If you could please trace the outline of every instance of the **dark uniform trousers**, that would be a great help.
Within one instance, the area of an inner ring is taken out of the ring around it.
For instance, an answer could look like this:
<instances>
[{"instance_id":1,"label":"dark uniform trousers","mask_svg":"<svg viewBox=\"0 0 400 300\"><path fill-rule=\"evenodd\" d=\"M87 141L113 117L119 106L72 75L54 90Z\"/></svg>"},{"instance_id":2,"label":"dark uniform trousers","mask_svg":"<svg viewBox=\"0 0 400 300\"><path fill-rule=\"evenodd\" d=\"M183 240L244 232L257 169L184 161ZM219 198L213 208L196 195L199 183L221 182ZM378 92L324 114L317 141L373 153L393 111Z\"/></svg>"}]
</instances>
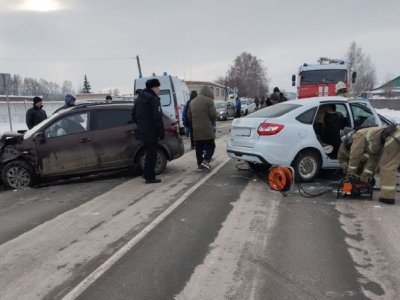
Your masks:
<instances>
[{"instance_id":1,"label":"dark uniform trousers","mask_svg":"<svg viewBox=\"0 0 400 300\"><path fill-rule=\"evenodd\" d=\"M155 178L155 169L157 158L157 150L158 144L156 143L145 143L146 154L144 170L144 179L147 180L154 180Z\"/></svg>"}]
</instances>

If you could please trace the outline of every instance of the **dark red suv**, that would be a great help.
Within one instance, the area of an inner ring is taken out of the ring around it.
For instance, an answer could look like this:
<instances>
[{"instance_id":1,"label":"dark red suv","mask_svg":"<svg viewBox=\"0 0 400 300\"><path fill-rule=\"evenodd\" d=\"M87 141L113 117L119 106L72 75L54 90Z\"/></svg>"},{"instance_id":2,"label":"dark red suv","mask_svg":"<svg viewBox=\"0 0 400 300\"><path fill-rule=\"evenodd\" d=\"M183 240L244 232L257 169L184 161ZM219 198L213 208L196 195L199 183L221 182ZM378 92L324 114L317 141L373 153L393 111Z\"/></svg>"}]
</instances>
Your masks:
<instances>
[{"instance_id":1,"label":"dark red suv","mask_svg":"<svg viewBox=\"0 0 400 300\"><path fill-rule=\"evenodd\" d=\"M131 116L133 103L99 103L97 104L82 104L56 113L24 134L10 133L3 133L0 138L0 165L1 179L6 187L15 189L22 188L38 183L41 179L55 177L68 177L131 167L143 169L145 154L142 142L136 139L134 126ZM165 137L159 144L156 168L156 174L161 173L166 167L167 162L182 156L184 152L183 142L178 132L178 124L164 114Z\"/></svg>"}]
</instances>

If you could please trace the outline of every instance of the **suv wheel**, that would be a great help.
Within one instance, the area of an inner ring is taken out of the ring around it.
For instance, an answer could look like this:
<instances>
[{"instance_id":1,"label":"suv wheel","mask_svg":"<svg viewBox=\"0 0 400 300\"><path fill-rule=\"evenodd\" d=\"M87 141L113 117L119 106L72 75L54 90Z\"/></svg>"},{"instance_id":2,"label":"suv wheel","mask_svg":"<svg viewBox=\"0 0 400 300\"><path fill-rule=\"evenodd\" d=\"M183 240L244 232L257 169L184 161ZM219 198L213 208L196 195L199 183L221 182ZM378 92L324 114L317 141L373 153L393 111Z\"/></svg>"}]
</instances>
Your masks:
<instances>
[{"instance_id":1,"label":"suv wheel","mask_svg":"<svg viewBox=\"0 0 400 300\"><path fill-rule=\"evenodd\" d=\"M165 169L167 164L167 159L166 155L162 149L158 148L157 153L156 165L155 170L155 174L158 175L162 173ZM139 167L142 172L143 172L145 163L146 153L145 149L143 149L140 154L139 157Z\"/></svg>"},{"instance_id":2,"label":"suv wheel","mask_svg":"<svg viewBox=\"0 0 400 300\"><path fill-rule=\"evenodd\" d=\"M319 173L321 166L321 162L319 156L315 151L309 150L304 150L297 155L293 163L293 167L295 172L295 177L296 181L301 182L311 182Z\"/></svg>"},{"instance_id":3,"label":"suv wheel","mask_svg":"<svg viewBox=\"0 0 400 300\"><path fill-rule=\"evenodd\" d=\"M12 161L8 163L3 167L1 176L3 182L6 187L13 189L22 189L28 187L32 185L34 181L34 173L33 169L27 162L20 160L15 160L17 161Z\"/></svg>"}]
</instances>

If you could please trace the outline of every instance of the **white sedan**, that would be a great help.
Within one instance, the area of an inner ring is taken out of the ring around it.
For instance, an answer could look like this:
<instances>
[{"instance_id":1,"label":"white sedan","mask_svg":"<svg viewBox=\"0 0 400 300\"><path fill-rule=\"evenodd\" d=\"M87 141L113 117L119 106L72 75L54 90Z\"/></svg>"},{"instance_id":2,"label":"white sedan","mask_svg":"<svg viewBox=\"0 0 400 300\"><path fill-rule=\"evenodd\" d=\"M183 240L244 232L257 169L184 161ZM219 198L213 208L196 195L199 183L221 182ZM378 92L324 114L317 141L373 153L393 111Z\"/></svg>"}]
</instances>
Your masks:
<instances>
[{"instance_id":1,"label":"white sedan","mask_svg":"<svg viewBox=\"0 0 400 300\"><path fill-rule=\"evenodd\" d=\"M313 180L318 174L321 168L332 169L340 168L337 158L337 151L340 145L340 130L345 126L357 129L365 127L386 125L391 122L378 115L367 100L349 100L342 97L334 96L330 97L319 97L288 101L264 108L247 116L233 121L227 145L227 153L230 158L246 161L253 169L262 166L267 167L277 165L294 167L295 179L301 182L308 182Z\"/></svg>"},{"instance_id":2,"label":"white sedan","mask_svg":"<svg viewBox=\"0 0 400 300\"><path fill-rule=\"evenodd\" d=\"M243 116L247 116L247 115L252 113L256 111L256 105L254 101L254 99L246 98L240 98L241 104L241 115Z\"/></svg>"}]
</instances>

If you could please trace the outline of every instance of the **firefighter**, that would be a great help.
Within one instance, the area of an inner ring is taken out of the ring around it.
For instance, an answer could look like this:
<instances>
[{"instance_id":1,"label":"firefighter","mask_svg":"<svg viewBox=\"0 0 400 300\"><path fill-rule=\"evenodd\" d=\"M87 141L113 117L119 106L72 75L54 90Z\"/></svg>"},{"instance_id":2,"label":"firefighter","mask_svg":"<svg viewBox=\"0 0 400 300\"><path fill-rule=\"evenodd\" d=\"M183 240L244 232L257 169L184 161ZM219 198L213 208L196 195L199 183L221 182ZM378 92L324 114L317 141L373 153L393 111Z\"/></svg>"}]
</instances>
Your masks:
<instances>
[{"instance_id":1,"label":"firefighter","mask_svg":"<svg viewBox=\"0 0 400 300\"><path fill-rule=\"evenodd\" d=\"M387 127L371 127L358 130L358 131L353 134L353 142L351 146L349 162L347 171L347 175L349 179L358 180L369 182L373 179L374 174L379 161L380 156L383 149L384 142L382 142L381 135ZM358 169L361 161L365 154L368 158L367 162L366 162L360 175L356 174Z\"/></svg>"},{"instance_id":2,"label":"firefighter","mask_svg":"<svg viewBox=\"0 0 400 300\"><path fill-rule=\"evenodd\" d=\"M346 84L344 82L340 81L336 84L335 88L335 92L337 96L342 96L348 98L349 98L349 96Z\"/></svg>"},{"instance_id":3,"label":"firefighter","mask_svg":"<svg viewBox=\"0 0 400 300\"><path fill-rule=\"evenodd\" d=\"M349 127L345 127L341 132L341 144L338 151L337 158L340 165L344 174L348 174L347 173L350 157L350 150L353 140L353 135L355 132L355 130ZM368 158L367 154L365 152L356 171L356 175L361 175L363 168L364 164L367 162Z\"/></svg>"},{"instance_id":4,"label":"firefighter","mask_svg":"<svg viewBox=\"0 0 400 300\"><path fill-rule=\"evenodd\" d=\"M382 154L381 158L379 162L380 176L380 196L379 201L383 203L392 205L395 204L396 186L396 181L397 174L400 164L400 126L390 125L387 131L382 134L382 139L384 139L384 145Z\"/></svg>"}]
</instances>

